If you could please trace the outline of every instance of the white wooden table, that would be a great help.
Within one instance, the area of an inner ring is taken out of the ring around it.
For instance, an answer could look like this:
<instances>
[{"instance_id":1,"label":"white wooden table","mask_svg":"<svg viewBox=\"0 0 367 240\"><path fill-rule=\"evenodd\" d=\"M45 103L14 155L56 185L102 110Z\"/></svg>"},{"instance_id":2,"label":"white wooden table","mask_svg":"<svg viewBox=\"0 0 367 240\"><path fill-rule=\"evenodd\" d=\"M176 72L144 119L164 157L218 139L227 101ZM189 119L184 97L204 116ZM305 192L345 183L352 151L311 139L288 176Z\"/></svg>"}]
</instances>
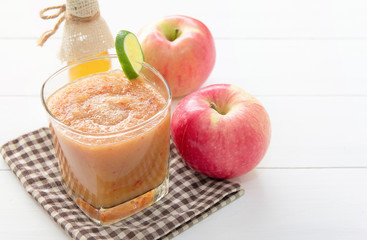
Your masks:
<instances>
[{"instance_id":1,"label":"white wooden table","mask_svg":"<svg viewBox=\"0 0 367 240\"><path fill-rule=\"evenodd\" d=\"M197 0L173 1L163 0L147 1L100 0L101 13L115 35L119 29L126 29L136 32L145 24L159 17L174 14L181 14L200 19L209 27L215 38L217 57L215 68L205 85L216 83L232 83L255 95L265 106L271 117L273 132L270 148L260 165L250 173L233 181L240 181L247 193L242 197L176 237L176 239L349 239L367 239L367 2L363 0L269 0L247 1L228 0L224 1ZM43 21L38 16L39 10L47 6L61 4L63 1L27 0L2 0L0 4L0 42L1 80L0 95L0 145L20 135L47 125L46 116L42 108L39 95L41 85L45 79L62 65L56 57L62 31L57 32L42 48L36 46L36 40L42 32L52 27L56 21ZM27 193L2 159L0 165L0 239L68 239L67 235Z\"/></svg>"}]
</instances>

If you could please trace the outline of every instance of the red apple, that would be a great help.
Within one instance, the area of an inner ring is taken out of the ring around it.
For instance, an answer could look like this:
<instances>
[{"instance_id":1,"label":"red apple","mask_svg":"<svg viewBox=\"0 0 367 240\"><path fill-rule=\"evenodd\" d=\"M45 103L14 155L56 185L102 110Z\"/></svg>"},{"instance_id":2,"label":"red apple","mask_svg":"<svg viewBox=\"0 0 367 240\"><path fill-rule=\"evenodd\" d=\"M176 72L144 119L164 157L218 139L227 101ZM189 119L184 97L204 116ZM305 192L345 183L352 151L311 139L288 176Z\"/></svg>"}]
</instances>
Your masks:
<instances>
[{"instance_id":1,"label":"red apple","mask_svg":"<svg viewBox=\"0 0 367 240\"><path fill-rule=\"evenodd\" d=\"M138 36L145 57L145 61L158 70L163 76L169 84L173 97L178 97L186 95L199 88L206 80L210 74L214 66L216 55L214 41L209 29L200 21L187 16L169 16L158 20L144 27L139 31Z\"/></svg>"},{"instance_id":2,"label":"red apple","mask_svg":"<svg viewBox=\"0 0 367 240\"><path fill-rule=\"evenodd\" d=\"M232 178L245 174L254 168L262 159L270 143L271 131L271 126L269 117L265 109L258 100L238 87L230 84L215 84L203 88L192 93L181 100L176 107L172 117L171 126L171 135L179 153L187 164L193 169L201 173L210 177L222 179Z\"/></svg>"}]
</instances>

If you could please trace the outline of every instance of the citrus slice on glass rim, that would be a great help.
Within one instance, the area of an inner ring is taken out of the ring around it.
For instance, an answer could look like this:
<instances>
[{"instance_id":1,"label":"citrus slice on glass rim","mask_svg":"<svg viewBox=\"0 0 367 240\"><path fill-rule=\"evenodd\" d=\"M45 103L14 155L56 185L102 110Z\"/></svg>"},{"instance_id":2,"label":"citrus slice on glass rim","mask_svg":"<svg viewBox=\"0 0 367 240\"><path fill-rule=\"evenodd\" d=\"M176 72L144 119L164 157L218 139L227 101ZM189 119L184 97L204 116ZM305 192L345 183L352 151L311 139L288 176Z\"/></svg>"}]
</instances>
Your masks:
<instances>
[{"instance_id":1,"label":"citrus slice on glass rim","mask_svg":"<svg viewBox=\"0 0 367 240\"><path fill-rule=\"evenodd\" d=\"M115 46L117 55L123 71L128 79L131 80L137 78L142 68L142 64L144 61L144 57L142 49L138 40L136 36L132 33L128 31L124 30L120 30L117 35L115 41Z\"/></svg>"}]
</instances>

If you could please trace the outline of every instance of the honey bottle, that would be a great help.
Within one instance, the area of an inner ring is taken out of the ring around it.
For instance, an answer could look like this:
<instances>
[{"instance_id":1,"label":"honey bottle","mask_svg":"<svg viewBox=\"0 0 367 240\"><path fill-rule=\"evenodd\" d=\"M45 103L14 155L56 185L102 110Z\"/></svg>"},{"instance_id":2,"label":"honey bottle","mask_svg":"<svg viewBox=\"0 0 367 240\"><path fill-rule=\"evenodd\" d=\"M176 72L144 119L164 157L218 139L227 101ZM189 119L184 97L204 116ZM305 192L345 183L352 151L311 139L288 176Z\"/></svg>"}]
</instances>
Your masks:
<instances>
[{"instance_id":1,"label":"honey bottle","mask_svg":"<svg viewBox=\"0 0 367 240\"><path fill-rule=\"evenodd\" d=\"M60 17L54 28L44 33L40 38L38 43L41 47L47 40L51 36L56 32L62 22L65 21L64 30L60 50L58 55L60 60L69 64L84 59L92 58L101 55L107 54L109 49L114 48L114 39L105 21L100 14L99 6L97 0L67 0L65 4L58 6L49 7L44 9L40 12L40 17L44 19L48 19ZM88 62L79 65L75 67L70 68L69 73L69 79L71 81L90 74L106 71L110 69L111 65L110 61L106 59ZM45 13L50 10L58 10L54 15L46 15Z\"/></svg>"}]
</instances>

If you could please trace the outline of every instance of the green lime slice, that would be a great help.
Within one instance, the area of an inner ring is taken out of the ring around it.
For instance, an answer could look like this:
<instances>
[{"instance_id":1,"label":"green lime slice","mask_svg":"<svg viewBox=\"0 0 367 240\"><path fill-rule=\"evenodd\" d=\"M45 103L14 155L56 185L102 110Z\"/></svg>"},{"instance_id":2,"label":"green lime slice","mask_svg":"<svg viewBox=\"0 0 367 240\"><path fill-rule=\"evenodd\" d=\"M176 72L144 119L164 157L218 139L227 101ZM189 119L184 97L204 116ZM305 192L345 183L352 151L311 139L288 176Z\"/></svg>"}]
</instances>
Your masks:
<instances>
[{"instance_id":1,"label":"green lime slice","mask_svg":"<svg viewBox=\"0 0 367 240\"><path fill-rule=\"evenodd\" d=\"M137 78L142 68L143 67L141 63L144 62L144 56L139 42L137 38L134 34L130 32L125 30L120 30L116 37L115 44L116 51L119 61L124 72L127 78L130 80Z\"/></svg>"}]
</instances>

